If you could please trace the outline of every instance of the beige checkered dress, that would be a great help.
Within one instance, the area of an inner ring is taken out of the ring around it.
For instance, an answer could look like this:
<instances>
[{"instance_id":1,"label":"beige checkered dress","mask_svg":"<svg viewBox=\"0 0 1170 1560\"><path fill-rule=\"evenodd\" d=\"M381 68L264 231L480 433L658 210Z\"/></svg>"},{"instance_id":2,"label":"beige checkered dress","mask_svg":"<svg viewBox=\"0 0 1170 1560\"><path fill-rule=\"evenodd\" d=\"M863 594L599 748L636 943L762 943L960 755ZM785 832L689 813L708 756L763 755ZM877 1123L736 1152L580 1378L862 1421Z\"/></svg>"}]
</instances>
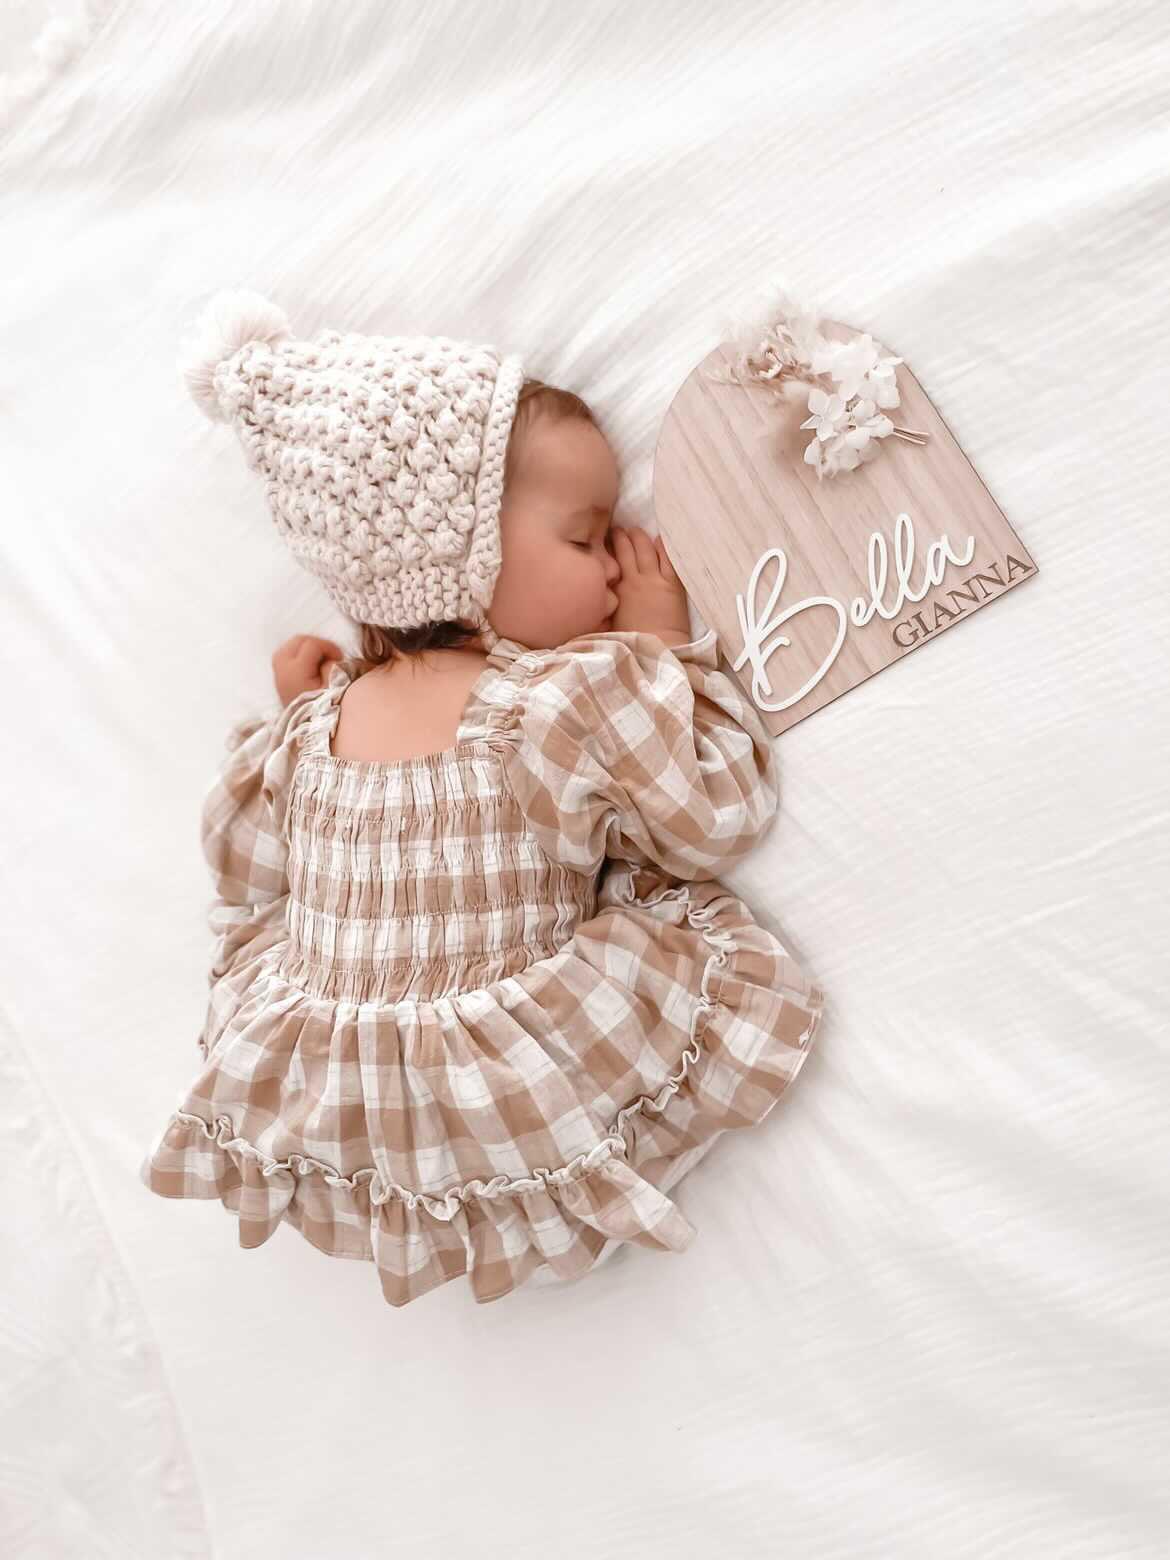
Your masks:
<instances>
[{"instance_id":1,"label":"beige checkered dress","mask_svg":"<svg viewBox=\"0 0 1170 1560\"><path fill-rule=\"evenodd\" d=\"M759 1125L799 1071L821 1017L824 996L793 957L712 874L743 857L770 827L779 798L772 742L757 713L718 661L715 633L670 649L651 634L602 632L537 652L504 638L492 650L466 705L454 746L434 754L378 763L333 757L329 744L355 663L337 665L326 688L304 692L271 719L238 722L203 808L202 839L218 895L210 916L216 939L199 1071L139 1168L144 1185L164 1197L218 1199L237 1216L240 1246L259 1246L285 1221L325 1254L373 1261L386 1302L399 1307L464 1274L478 1303L503 1297L534 1274L538 1283L576 1279L623 1242L681 1253L697 1231L666 1193L726 1129Z\"/></svg>"}]
</instances>

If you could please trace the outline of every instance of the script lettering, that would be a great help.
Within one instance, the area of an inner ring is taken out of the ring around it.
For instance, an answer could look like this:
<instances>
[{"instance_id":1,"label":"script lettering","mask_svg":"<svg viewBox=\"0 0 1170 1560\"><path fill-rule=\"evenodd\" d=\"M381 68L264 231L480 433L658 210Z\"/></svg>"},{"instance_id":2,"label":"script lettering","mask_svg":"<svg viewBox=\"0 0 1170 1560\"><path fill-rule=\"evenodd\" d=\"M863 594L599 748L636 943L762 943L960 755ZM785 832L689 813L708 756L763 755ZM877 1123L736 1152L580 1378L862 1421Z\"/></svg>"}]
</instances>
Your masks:
<instances>
[{"instance_id":1,"label":"script lettering","mask_svg":"<svg viewBox=\"0 0 1170 1560\"><path fill-rule=\"evenodd\" d=\"M914 535L912 521L907 513L901 511L895 519L894 548L898 582L898 592L892 605L888 608L882 605L881 599L885 592L887 571L886 541L880 532L873 532L869 540L868 569L871 597L868 603L859 597L854 599L849 613L856 626L867 625L876 610L886 620L898 616L905 600L920 601L944 577L947 558L953 564L964 566L972 560L976 538L969 534L965 552L960 556L951 551L949 539L945 535L927 549L924 577L920 591L910 589L909 577L914 555ZM875 564L880 570L880 578L875 575Z\"/></svg>"},{"instance_id":2,"label":"script lettering","mask_svg":"<svg viewBox=\"0 0 1170 1560\"><path fill-rule=\"evenodd\" d=\"M779 597L787 571L787 560L783 549L775 548L767 551L757 561L748 586L748 605L745 610L744 596L738 593L735 601L745 648L732 664L738 671L749 658L753 664L752 697L761 708L771 711L782 710L797 702L823 677L837 656L847 631L846 613L838 601L826 596L806 598L773 619L770 614ZM765 670L766 663L779 646L788 646L792 642L786 635L778 635L770 643L764 643L766 636L793 616L808 608L821 605L831 607L838 615L838 628L834 643L825 659L801 688L780 703L766 703L761 696L760 687L770 694L772 689ZM759 623L755 618L756 587L763 569L772 557L778 560L777 576Z\"/></svg>"},{"instance_id":3,"label":"script lettering","mask_svg":"<svg viewBox=\"0 0 1170 1560\"><path fill-rule=\"evenodd\" d=\"M974 556L975 537L969 534L963 554L956 553L945 535L927 548L922 585L917 591L911 587L910 576L914 560L914 533L910 516L902 511L895 519L894 550L897 592L891 605L883 602L888 581L887 539L878 531L870 534L867 561L870 598L854 597L847 613L841 602L831 596L810 596L772 617L787 575L787 558L782 548L770 548L757 561L751 575L746 595L737 593L736 604L744 648L732 664L737 672L749 659L752 666L752 698L760 708L769 711L783 711L799 701L824 678L838 656L850 622L862 628L877 614L887 621L899 615L906 600L918 602L944 578L948 563L964 567ZM773 693L766 666L778 648L791 646L790 637L773 632L795 615L817 606L830 607L837 615L837 633L828 654L801 687L780 702L768 702L763 695ZM756 614L756 590L766 565L775 558L778 571L762 613Z\"/></svg>"}]
</instances>

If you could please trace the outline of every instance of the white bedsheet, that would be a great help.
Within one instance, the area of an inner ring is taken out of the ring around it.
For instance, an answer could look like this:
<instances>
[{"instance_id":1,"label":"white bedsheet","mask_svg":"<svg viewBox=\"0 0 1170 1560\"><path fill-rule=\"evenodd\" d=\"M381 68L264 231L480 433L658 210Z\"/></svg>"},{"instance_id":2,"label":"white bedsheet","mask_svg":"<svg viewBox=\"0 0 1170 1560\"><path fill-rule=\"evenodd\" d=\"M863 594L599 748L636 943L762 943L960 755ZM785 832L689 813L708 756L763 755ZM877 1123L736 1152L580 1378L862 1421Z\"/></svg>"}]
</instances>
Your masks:
<instances>
[{"instance_id":1,"label":"white bedsheet","mask_svg":"<svg viewBox=\"0 0 1170 1560\"><path fill-rule=\"evenodd\" d=\"M1167 686L1168 21L1159 3L617 4L31 3L0 20L0 215L3 249L0 397L4 565L4 909L0 1009L3 1285L0 1314L0 1549L7 1557L364 1557L557 1560L783 1556L787 1560L1111 1560L1167 1554L1167 964L1165 953ZM576 1287L527 1289L482 1308L458 1282L393 1312L366 1265L328 1260L291 1232L246 1253L220 1205L162 1202L136 1179L142 1153L196 1065L209 945L196 809L230 720L270 700L269 654L283 636L344 626L279 544L231 435L201 420L173 371L178 336L217 286L255 286L281 300L295 323L478 336L526 353L529 371L585 393L605 419L625 466L624 518L648 525L653 439L678 383L773 281L903 353L1040 566L1033 580L781 737L782 810L766 848L727 880L813 969L829 996L817 1054L763 1129L725 1137L675 1193L701 1233L683 1257L624 1250Z\"/></svg>"}]
</instances>

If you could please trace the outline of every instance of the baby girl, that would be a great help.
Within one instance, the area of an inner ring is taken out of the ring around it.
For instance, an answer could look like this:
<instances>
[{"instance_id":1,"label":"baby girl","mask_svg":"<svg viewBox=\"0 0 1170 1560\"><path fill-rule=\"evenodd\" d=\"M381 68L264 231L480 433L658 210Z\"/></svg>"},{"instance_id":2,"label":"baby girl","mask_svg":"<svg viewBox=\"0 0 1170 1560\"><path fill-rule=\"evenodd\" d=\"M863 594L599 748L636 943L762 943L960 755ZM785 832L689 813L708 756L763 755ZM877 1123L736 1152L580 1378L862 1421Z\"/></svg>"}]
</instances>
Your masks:
<instances>
[{"instance_id":1,"label":"baby girl","mask_svg":"<svg viewBox=\"0 0 1170 1560\"><path fill-rule=\"evenodd\" d=\"M278 533L354 627L360 649L297 635L272 658L280 710L236 723L202 809L202 841L215 886L213 955L198 1071L140 1166L145 1186L164 1197L218 1198L237 1218L240 1245L259 1246L285 1221L325 1254L369 1260L392 1307L465 1275L476 1302L498 1299L525 1283L576 1280L623 1244L679 1253L697 1232L668 1192L727 1129L759 1125L800 1069L822 1016L822 990L713 874L743 858L769 828L779 800L772 742L755 709L720 664L713 631L692 638L686 594L660 540L612 523L621 480L608 440L579 396L524 377L519 358L447 337L382 337L327 331L299 340L278 307L252 293L214 299L184 363L188 387L207 414L234 424L249 465L261 474Z\"/></svg>"}]
</instances>

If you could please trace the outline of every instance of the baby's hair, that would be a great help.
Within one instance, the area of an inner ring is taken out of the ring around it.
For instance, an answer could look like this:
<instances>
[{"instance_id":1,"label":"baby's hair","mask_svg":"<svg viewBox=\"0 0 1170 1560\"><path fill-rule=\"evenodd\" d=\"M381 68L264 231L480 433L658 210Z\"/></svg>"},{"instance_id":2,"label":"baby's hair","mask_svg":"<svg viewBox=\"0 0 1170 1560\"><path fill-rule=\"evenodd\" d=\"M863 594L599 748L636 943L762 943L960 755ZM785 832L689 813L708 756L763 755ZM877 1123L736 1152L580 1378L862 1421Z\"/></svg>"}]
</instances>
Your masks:
<instances>
[{"instance_id":1,"label":"baby's hair","mask_svg":"<svg viewBox=\"0 0 1170 1560\"><path fill-rule=\"evenodd\" d=\"M415 656L434 649L461 648L477 640L478 629L462 622L438 622L404 630L356 622L360 640L359 650L354 657L357 676L400 657ZM577 417L597 426L596 418L584 400L573 392L533 379L526 379L522 384L505 454L504 490L515 475L523 436L535 421L542 416L555 421Z\"/></svg>"}]
</instances>

